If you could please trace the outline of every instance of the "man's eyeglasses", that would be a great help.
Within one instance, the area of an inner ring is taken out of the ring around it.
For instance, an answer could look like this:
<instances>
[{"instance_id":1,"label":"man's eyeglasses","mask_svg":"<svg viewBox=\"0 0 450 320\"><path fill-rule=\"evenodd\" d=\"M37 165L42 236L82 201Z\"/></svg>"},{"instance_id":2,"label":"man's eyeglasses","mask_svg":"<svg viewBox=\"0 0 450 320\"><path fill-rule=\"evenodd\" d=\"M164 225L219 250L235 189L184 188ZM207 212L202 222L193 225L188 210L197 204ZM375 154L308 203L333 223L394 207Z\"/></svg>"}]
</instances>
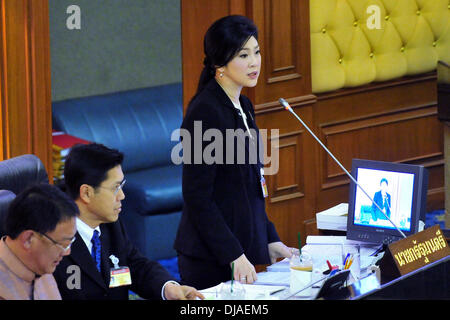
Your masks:
<instances>
[{"instance_id":1,"label":"man's eyeglasses","mask_svg":"<svg viewBox=\"0 0 450 320\"><path fill-rule=\"evenodd\" d=\"M109 190L113 191L114 196L116 196L120 190L122 190L123 187L126 181L125 179L113 190L110 190L112 189L107 187L97 186L100 188L109 189Z\"/></svg>"},{"instance_id":2,"label":"man's eyeglasses","mask_svg":"<svg viewBox=\"0 0 450 320\"><path fill-rule=\"evenodd\" d=\"M61 249L65 252L67 252L71 247L71 246L76 239L76 237L73 237L70 241L70 242L67 246L63 246L63 245L54 240L50 237L48 235L38 232L36 232L40 235L46 238L52 242L55 245Z\"/></svg>"}]
</instances>

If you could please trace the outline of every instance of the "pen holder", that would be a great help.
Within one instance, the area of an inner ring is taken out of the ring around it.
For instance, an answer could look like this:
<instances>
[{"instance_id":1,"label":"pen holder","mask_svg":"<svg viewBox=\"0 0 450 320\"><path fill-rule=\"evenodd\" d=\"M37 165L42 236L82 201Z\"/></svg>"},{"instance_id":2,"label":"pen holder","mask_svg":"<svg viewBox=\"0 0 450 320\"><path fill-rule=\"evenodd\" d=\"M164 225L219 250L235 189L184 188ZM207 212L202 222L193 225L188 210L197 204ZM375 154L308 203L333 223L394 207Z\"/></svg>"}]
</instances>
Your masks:
<instances>
[{"instance_id":1,"label":"pen holder","mask_svg":"<svg viewBox=\"0 0 450 320\"><path fill-rule=\"evenodd\" d=\"M355 280L353 281L357 281L359 280L361 275L360 258L360 247L358 244L354 245L344 245L343 248L343 252L349 255L349 256L346 262L345 260L346 256L344 257L343 255L343 265L342 269L349 269L351 273L351 277L348 278ZM353 283L352 282L351 280L349 284Z\"/></svg>"},{"instance_id":2,"label":"pen holder","mask_svg":"<svg viewBox=\"0 0 450 320\"><path fill-rule=\"evenodd\" d=\"M290 262L290 290L292 294L307 286L311 284L312 278L313 264L311 256L305 252L300 255L292 255ZM298 296L311 296L311 288L306 288L308 289L303 290L298 293Z\"/></svg>"}]
</instances>

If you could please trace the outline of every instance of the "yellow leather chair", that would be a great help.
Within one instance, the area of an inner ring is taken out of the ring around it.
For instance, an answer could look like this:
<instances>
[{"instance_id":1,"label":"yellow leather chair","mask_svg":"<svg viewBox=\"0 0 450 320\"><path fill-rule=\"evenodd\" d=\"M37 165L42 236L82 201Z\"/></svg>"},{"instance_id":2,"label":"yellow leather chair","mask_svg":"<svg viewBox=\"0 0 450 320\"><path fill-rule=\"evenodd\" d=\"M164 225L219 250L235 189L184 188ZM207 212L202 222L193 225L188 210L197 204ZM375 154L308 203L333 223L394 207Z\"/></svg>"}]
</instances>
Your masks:
<instances>
[{"instance_id":1,"label":"yellow leather chair","mask_svg":"<svg viewBox=\"0 0 450 320\"><path fill-rule=\"evenodd\" d=\"M429 72L436 69L438 60L450 63L450 0L310 0L312 89L314 93L326 92L342 88L360 86L376 81L384 81L406 76Z\"/></svg>"}]
</instances>

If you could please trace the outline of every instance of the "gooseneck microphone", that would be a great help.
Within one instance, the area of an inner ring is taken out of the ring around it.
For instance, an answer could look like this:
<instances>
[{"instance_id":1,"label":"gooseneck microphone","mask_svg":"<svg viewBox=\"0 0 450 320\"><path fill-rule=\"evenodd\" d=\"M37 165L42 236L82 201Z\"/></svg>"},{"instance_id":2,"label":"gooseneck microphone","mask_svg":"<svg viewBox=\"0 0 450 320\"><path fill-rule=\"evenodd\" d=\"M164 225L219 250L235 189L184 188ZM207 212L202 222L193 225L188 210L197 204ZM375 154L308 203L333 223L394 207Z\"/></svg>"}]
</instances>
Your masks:
<instances>
[{"instance_id":1,"label":"gooseneck microphone","mask_svg":"<svg viewBox=\"0 0 450 320\"><path fill-rule=\"evenodd\" d=\"M328 149L320 140L310 129L304 122L293 110L289 104L284 98L279 98L279 103L288 111L295 116L298 120L307 130L322 147L332 158L340 167L347 175L363 192L390 222L395 228L402 236L404 239L406 236L389 217L383 211L380 207L373 199L361 186L345 168Z\"/></svg>"}]
</instances>

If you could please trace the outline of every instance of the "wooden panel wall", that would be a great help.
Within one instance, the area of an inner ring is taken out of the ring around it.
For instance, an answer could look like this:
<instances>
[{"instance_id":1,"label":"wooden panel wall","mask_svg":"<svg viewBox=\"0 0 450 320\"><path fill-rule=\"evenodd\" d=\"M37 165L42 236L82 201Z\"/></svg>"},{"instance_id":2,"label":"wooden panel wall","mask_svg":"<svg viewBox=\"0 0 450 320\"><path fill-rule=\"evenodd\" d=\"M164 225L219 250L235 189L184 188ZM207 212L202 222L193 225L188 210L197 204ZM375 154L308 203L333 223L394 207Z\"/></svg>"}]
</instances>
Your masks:
<instances>
[{"instance_id":1,"label":"wooden panel wall","mask_svg":"<svg viewBox=\"0 0 450 320\"><path fill-rule=\"evenodd\" d=\"M182 36L182 50L183 60L182 64L183 82L183 104L185 108L196 91L200 74L203 69L203 61L204 57L203 48L203 38L209 26L216 20L223 16L233 14L238 14L245 15L245 2L240 0L224 0L220 1L200 0L191 1L187 0L181 0L181 14ZM190 79L185 82L184 79Z\"/></svg>"},{"instance_id":2,"label":"wooden panel wall","mask_svg":"<svg viewBox=\"0 0 450 320\"><path fill-rule=\"evenodd\" d=\"M217 19L228 14L243 14L253 19L259 30L259 43L263 58L261 74L256 88L245 90L245 94L254 102L258 126L268 130L269 142L265 149L270 150L272 141L277 140L279 144L275 150L279 155L279 174L267 176L270 197L266 204L270 219L274 222L283 241L295 246L298 231L305 239L306 229L314 217L315 203L313 198L316 183L313 157L304 157L305 152L317 153L316 146L307 132L296 120L279 105L278 100L281 96L289 101L291 105L307 122L312 123L313 119L312 105L316 102L316 97L311 94L309 43L309 7L307 1L286 0L222 1L184 0L182 4L183 89L184 105L186 109L189 99L194 95L203 60L203 36L210 24ZM271 136L271 129L279 129L278 134ZM316 228L309 226L310 232Z\"/></svg>"},{"instance_id":3,"label":"wooden panel wall","mask_svg":"<svg viewBox=\"0 0 450 320\"><path fill-rule=\"evenodd\" d=\"M406 79L380 84L375 84L352 90L343 90L319 96L315 109L315 120L320 138L342 163L347 169L351 168L352 158L358 158L416 164L421 164L428 168L430 175L429 198L429 210L443 208L440 197L444 194L443 181L440 177L443 173L443 130L442 125L437 119L436 101L437 97L436 84L436 76L432 74L410 79ZM319 160L321 164L320 185L319 189L317 207L319 211L328 208L331 202L338 203L347 192L349 180L344 173L324 151L320 150ZM340 188L342 192L336 192Z\"/></svg>"},{"instance_id":4,"label":"wooden panel wall","mask_svg":"<svg viewBox=\"0 0 450 320\"><path fill-rule=\"evenodd\" d=\"M276 149L279 154L279 170L276 175L268 176L269 197L266 202L268 215L275 224L282 240L289 245L297 246L297 232L301 232L304 241L307 234L316 234L315 213L342 202L348 202L348 179L343 172L294 117L279 106L278 99L282 97L289 101L294 110L311 128L344 165L350 171L352 158L360 158L418 164L424 164L429 170L428 210L444 208L443 128L436 115L437 86L435 73L316 95L311 92L309 17L309 1L287 0L237 0L233 1L211 0L182 0L183 91L185 108L195 91L203 60L203 36L208 26L219 17L234 13L244 14L254 20L259 29L259 42L263 58L261 75L256 87L245 91L255 105L258 126L262 129L278 129L278 134L270 136L267 147L270 151L271 143L278 142Z\"/></svg>"},{"instance_id":5,"label":"wooden panel wall","mask_svg":"<svg viewBox=\"0 0 450 320\"><path fill-rule=\"evenodd\" d=\"M51 94L50 71L50 51L48 13L48 0L0 0L0 106L0 119L2 126L0 144L0 160L28 153L33 153L41 159L46 167L51 180Z\"/></svg>"}]
</instances>

